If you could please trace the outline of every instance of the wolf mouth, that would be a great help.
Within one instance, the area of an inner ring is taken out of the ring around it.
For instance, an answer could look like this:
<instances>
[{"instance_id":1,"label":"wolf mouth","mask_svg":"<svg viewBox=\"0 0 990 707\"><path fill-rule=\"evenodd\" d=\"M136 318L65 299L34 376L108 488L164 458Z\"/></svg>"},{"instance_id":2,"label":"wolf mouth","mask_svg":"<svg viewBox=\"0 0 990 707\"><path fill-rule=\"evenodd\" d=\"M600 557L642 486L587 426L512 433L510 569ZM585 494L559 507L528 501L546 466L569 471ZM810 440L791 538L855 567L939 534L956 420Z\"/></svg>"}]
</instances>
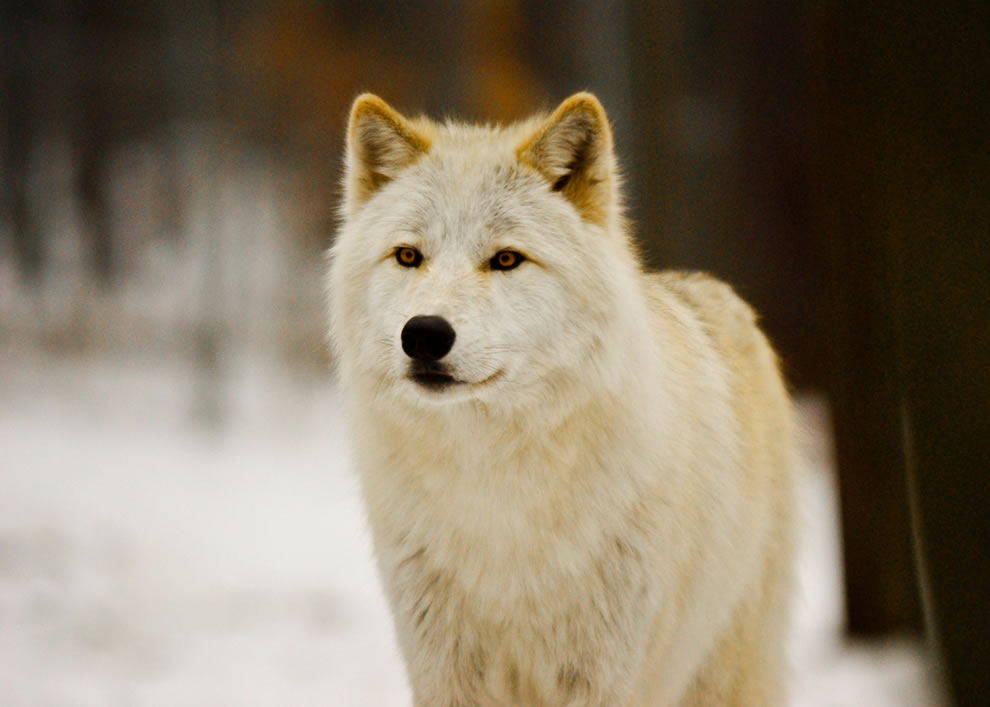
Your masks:
<instances>
[{"instance_id":1,"label":"wolf mouth","mask_svg":"<svg viewBox=\"0 0 990 707\"><path fill-rule=\"evenodd\" d=\"M457 380L448 374L441 372L424 372L412 372L409 377L418 384L428 389L437 391L442 390L452 385L463 383Z\"/></svg>"},{"instance_id":2,"label":"wolf mouth","mask_svg":"<svg viewBox=\"0 0 990 707\"><path fill-rule=\"evenodd\" d=\"M466 386L477 387L485 385L499 377L502 373L501 369L481 381L474 382L459 380L447 372L444 367L430 366L413 366L408 375L409 379L426 389L437 392L456 386Z\"/></svg>"},{"instance_id":3,"label":"wolf mouth","mask_svg":"<svg viewBox=\"0 0 990 707\"><path fill-rule=\"evenodd\" d=\"M439 391L454 385L462 383L451 374L444 363L415 361L410 366L408 372L408 378L422 387L434 391Z\"/></svg>"}]
</instances>

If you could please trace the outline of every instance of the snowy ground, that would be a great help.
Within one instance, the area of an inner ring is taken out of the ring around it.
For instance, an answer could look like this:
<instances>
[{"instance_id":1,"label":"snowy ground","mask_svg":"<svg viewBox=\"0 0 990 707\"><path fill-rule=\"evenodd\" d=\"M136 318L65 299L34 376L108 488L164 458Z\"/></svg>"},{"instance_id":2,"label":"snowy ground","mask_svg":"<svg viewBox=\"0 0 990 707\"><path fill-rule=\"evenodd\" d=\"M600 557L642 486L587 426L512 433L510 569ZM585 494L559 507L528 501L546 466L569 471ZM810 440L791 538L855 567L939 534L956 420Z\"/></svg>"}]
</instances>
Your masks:
<instances>
[{"instance_id":1,"label":"snowy ground","mask_svg":"<svg viewBox=\"0 0 990 707\"><path fill-rule=\"evenodd\" d=\"M368 538L352 477L335 394L326 376L287 370L256 359L231 360L216 391L221 407L200 405L201 377L183 361L128 358L62 358L8 344L0 346L0 705L12 707L285 705L396 707L410 704L408 692L370 557ZM840 606L834 496L822 405L810 399L801 405L811 463L801 490L807 526L800 564L801 586L793 646L796 673L792 703L798 707L935 706L920 649L910 642L850 646L839 641Z\"/></svg>"}]
</instances>

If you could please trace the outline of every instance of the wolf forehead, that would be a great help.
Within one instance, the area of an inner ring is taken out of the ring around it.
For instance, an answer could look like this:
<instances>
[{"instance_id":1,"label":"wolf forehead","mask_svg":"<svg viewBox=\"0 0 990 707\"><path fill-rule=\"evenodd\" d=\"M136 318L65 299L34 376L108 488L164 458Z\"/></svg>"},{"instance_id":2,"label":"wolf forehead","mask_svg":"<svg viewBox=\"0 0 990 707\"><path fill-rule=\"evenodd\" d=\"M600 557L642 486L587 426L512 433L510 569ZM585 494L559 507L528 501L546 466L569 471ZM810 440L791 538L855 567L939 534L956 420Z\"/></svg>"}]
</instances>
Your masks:
<instances>
[{"instance_id":1,"label":"wolf forehead","mask_svg":"<svg viewBox=\"0 0 990 707\"><path fill-rule=\"evenodd\" d=\"M505 247L525 248L532 257L549 248L558 249L580 238L580 234L565 227L576 216L567 213L565 202L548 199L549 186L539 174L515 160L511 149L479 161L462 142L453 148L437 145L370 198L369 205L353 221L352 226L366 242L369 237L381 248L410 245L432 251L453 249L475 259L488 260L493 249ZM538 230L543 239L535 244L530 236Z\"/></svg>"},{"instance_id":2,"label":"wolf forehead","mask_svg":"<svg viewBox=\"0 0 990 707\"><path fill-rule=\"evenodd\" d=\"M538 171L520 159L518 148L546 117L542 116L505 126L472 124L451 120L439 123L424 117L408 119L408 127L416 133L415 149L401 150L402 145L395 134L365 135L351 143L351 149L363 158L362 166L377 173L378 187L389 186L389 182L405 176L412 196L424 197L431 193L457 191L482 199L489 194L504 198L504 192L539 184L543 181ZM375 143L389 141L393 142L388 148Z\"/></svg>"},{"instance_id":3,"label":"wolf forehead","mask_svg":"<svg viewBox=\"0 0 990 707\"><path fill-rule=\"evenodd\" d=\"M371 209L369 217L397 233L408 233L426 236L453 232L483 236L490 233L511 233L525 229L546 211L546 205L539 211L530 190L546 190L541 180L524 165L501 163L457 165L440 155L427 155L417 164L384 188L377 196L382 209Z\"/></svg>"},{"instance_id":4,"label":"wolf forehead","mask_svg":"<svg viewBox=\"0 0 990 707\"><path fill-rule=\"evenodd\" d=\"M538 127L545 117L538 117L505 126L472 124L449 120L439 124L427 118L411 119L408 124L424 137L421 149L394 158L396 162L394 172L386 173L387 180L379 186L387 187L392 179L405 183L405 193L415 198L426 199L438 194L453 194L470 196L472 201L484 202L488 206L499 206L499 200L530 188L546 186L545 178L532 166L519 157L519 147ZM375 146L366 143L351 146L355 150L376 150ZM370 155L365 164L374 167L376 155ZM448 209L452 205L445 201L436 205ZM396 139L392 136L382 135L382 139ZM377 156L382 163L389 157ZM385 173L391 165L380 168Z\"/></svg>"}]
</instances>

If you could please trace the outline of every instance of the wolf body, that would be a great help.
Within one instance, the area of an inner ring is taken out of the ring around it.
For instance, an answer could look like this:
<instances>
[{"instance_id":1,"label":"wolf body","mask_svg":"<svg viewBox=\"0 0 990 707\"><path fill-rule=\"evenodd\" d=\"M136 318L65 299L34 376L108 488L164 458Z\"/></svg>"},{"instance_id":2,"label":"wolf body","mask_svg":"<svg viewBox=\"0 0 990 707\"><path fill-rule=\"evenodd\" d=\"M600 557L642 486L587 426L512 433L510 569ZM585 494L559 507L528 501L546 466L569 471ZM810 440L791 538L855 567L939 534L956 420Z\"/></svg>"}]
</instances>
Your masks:
<instances>
[{"instance_id":1,"label":"wolf body","mask_svg":"<svg viewBox=\"0 0 990 707\"><path fill-rule=\"evenodd\" d=\"M611 130L601 104L591 94L575 94L551 114L506 127L483 127L405 118L372 94L358 97L350 114L342 224L332 251L328 282L332 335L376 557L417 706L504 705L771 705L785 703L784 643L789 605L794 518L792 409L774 354L749 308L727 286L703 274L644 273L623 220Z\"/></svg>"}]
</instances>

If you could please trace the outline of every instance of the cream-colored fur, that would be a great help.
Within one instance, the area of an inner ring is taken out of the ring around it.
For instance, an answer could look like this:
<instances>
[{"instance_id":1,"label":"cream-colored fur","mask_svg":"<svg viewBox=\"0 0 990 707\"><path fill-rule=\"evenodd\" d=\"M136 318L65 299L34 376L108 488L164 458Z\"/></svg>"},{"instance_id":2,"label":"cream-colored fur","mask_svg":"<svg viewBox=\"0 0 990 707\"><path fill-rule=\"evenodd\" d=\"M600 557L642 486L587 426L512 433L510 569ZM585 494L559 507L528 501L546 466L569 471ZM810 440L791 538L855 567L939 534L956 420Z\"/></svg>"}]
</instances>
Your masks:
<instances>
[{"instance_id":1,"label":"cream-colored fur","mask_svg":"<svg viewBox=\"0 0 990 707\"><path fill-rule=\"evenodd\" d=\"M623 223L611 130L595 96L577 93L550 115L503 128L406 119L374 95L359 96L350 116L343 223L332 251L329 286L332 332L377 559L417 706L494 705L776 705L785 703L784 638L788 615L794 519L791 406L773 354L750 309L725 285L701 274L644 274ZM457 336L443 363L455 383L436 391L414 381L399 338L407 321L418 314L444 317ZM491 269L490 259L505 248L527 258L513 270ZM423 261L406 268L395 257L399 248L415 248Z\"/></svg>"}]
</instances>

